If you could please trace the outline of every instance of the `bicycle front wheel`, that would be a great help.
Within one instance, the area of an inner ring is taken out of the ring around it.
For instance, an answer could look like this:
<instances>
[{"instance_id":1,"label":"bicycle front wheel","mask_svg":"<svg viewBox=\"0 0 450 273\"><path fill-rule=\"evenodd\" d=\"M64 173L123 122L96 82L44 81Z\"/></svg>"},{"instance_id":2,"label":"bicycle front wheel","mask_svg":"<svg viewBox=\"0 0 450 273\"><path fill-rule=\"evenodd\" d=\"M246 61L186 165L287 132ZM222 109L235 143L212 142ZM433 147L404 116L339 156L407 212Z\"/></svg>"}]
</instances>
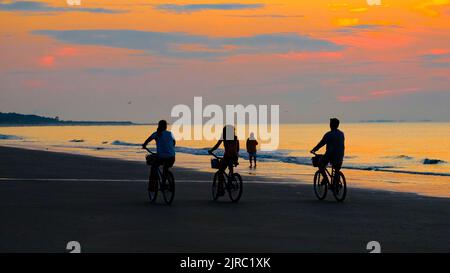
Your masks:
<instances>
[{"instance_id":1,"label":"bicycle front wheel","mask_svg":"<svg viewBox=\"0 0 450 273\"><path fill-rule=\"evenodd\" d=\"M165 185L162 191L165 202L170 205L173 202L175 194L175 180L173 174L169 171L167 171Z\"/></svg>"},{"instance_id":2,"label":"bicycle front wheel","mask_svg":"<svg viewBox=\"0 0 450 273\"><path fill-rule=\"evenodd\" d=\"M343 173L339 171L338 173L338 177L337 175L338 181L334 181L336 179L333 179L333 184L334 184L333 190L333 194L335 198L338 202L341 202L345 200L346 194L347 192L346 179Z\"/></svg>"},{"instance_id":3,"label":"bicycle front wheel","mask_svg":"<svg viewBox=\"0 0 450 273\"><path fill-rule=\"evenodd\" d=\"M230 198L232 202L238 202L240 199L242 195L243 188L243 184L241 176L237 173L233 173L231 176L229 181L228 182L227 188L229 195Z\"/></svg>"},{"instance_id":4,"label":"bicycle front wheel","mask_svg":"<svg viewBox=\"0 0 450 273\"><path fill-rule=\"evenodd\" d=\"M149 199L151 203L155 202L155 201L157 198L159 182L159 178L157 178L154 182L151 176L151 171L150 173L147 187L148 195Z\"/></svg>"},{"instance_id":5,"label":"bicycle front wheel","mask_svg":"<svg viewBox=\"0 0 450 273\"><path fill-rule=\"evenodd\" d=\"M225 178L225 174L222 172L221 171L217 171L214 176L213 180L212 189L212 197L214 201L217 201L220 196L219 191L219 184L221 181L224 185Z\"/></svg>"},{"instance_id":6,"label":"bicycle front wheel","mask_svg":"<svg viewBox=\"0 0 450 273\"><path fill-rule=\"evenodd\" d=\"M321 172L317 170L314 176L314 192L316 196L319 200L321 200L325 199L328 189L326 181L323 177Z\"/></svg>"}]
</instances>

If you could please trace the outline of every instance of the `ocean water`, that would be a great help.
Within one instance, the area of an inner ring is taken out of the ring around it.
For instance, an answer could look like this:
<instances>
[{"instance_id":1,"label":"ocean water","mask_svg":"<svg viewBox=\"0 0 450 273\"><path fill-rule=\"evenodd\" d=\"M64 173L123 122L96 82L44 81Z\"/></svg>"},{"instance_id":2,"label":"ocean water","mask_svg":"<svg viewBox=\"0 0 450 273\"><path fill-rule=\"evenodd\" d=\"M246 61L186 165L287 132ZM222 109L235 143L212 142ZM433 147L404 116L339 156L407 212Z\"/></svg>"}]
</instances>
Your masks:
<instances>
[{"instance_id":1,"label":"ocean water","mask_svg":"<svg viewBox=\"0 0 450 273\"><path fill-rule=\"evenodd\" d=\"M346 136L346 154L343 171L353 176L356 185L363 187L389 189L443 196L450 196L450 123L352 123L340 125ZM132 160L143 161L145 153L139 146L156 127L146 125L134 126L45 126L23 127L0 127L0 145L45 150L62 151L73 153ZM280 128L280 143L278 149L270 152L258 152L258 158L261 163L255 171L247 168L245 145L245 139L241 139L241 172L251 175L261 175L292 180L309 181L314 170L310 165L311 157L308 151L314 147L328 129L328 124L282 124ZM183 141L177 141L177 165L210 172L207 151L216 142L212 141Z\"/></svg>"}]
</instances>

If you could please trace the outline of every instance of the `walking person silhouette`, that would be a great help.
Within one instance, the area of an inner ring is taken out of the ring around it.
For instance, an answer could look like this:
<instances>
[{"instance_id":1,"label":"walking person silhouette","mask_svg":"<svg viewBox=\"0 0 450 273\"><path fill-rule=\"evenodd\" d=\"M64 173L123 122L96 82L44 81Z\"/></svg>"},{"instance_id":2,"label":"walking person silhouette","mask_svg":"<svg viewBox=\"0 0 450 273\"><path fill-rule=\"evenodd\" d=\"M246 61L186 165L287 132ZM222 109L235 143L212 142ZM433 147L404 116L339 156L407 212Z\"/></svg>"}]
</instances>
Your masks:
<instances>
[{"instance_id":1,"label":"walking person silhouette","mask_svg":"<svg viewBox=\"0 0 450 273\"><path fill-rule=\"evenodd\" d=\"M251 132L249 137L246 142L246 147L249 158L250 168L251 168L254 166L255 169L256 167L256 158L257 150L256 146L258 145L258 141L255 139L254 134L255 133ZM254 165L253 166L252 164L252 159L254 163Z\"/></svg>"}]
</instances>

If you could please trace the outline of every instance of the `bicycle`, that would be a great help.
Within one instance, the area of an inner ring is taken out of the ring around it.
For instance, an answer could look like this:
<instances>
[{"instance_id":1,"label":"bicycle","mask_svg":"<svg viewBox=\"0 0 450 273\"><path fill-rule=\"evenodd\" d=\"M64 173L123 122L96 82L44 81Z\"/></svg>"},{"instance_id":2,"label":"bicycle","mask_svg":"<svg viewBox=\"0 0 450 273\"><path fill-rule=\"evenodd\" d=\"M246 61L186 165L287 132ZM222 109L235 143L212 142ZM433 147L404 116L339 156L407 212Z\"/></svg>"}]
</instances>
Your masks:
<instances>
[{"instance_id":1,"label":"bicycle","mask_svg":"<svg viewBox=\"0 0 450 273\"><path fill-rule=\"evenodd\" d=\"M344 174L340 171L337 173L339 177L338 181L334 181L336 176L336 169L332 167L331 174L327 167L325 171L327 175L326 179L321 177L323 176L319 169L317 170L314 176L314 191L316 196L320 201L326 198L328 190L329 188L332 192L337 202L343 202L346 196L347 191L346 180ZM319 167L320 161L323 155L318 154L314 153L314 157L312 158L312 162L314 167Z\"/></svg>"},{"instance_id":2,"label":"bicycle","mask_svg":"<svg viewBox=\"0 0 450 273\"><path fill-rule=\"evenodd\" d=\"M150 184L152 182L151 171L149 176L148 193L149 198L151 203L154 203L156 200L158 195L158 191L161 191L163 196L164 201L169 205L173 202L175 194L175 180L173 174L169 169L165 174L161 169L161 165L157 169L156 177L157 181L152 188ZM157 158L157 154L153 152L149 149L145 148L149 153L146 157L147 165L151 165L154 164Z\"/></svg>"},{"instance_id":3,"label":"bicycle","mask_svg":"<svg viewBox=\"0 0 450 273\"><path fill-rule=\"evenodd\" d=\"M221 180L224 187L228 194L231 201L235 203L239 201L242 195L243 189L243 183L242 178L239 173L234 173L233 167L235 167L240 163L233 163L228 166L229 171L228 174L224 171L218 170L215 174L213 179L212 190L212 196L214 201L217 201L220 196L219 193L219 184ZM214 169L218 169L220 165L220 161L224 158L219 157L213 153L209 152L215 158L211 160L211 167Z\"/></svg>"}]
</instances>

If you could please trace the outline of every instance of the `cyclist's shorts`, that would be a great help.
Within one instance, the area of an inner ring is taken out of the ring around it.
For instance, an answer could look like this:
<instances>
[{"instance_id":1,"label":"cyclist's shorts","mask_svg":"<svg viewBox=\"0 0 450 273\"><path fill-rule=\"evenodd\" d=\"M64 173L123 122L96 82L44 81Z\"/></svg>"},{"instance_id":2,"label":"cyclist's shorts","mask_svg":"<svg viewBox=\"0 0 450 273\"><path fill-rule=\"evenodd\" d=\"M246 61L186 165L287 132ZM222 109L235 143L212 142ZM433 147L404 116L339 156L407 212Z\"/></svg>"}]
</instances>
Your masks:
<instances>
[{"instance_id":1,"label":"cyclist's shorts","mask_svg":"<svg viewBox=\"0 0 450 273\"><path fill-rule=\"evenodd\" d=\"M159 156L155 162L155 165L158 166L162 165L167 168L172 168L175 162L175 157L161 158Z\"/></svg>"},{"instance_id":2,"label":"cyclist's shorts","mask_svg":"<svg viewBox=\"0 0 450 273\"><path fill-rule=\"evenodd\" d=\"M319 165L319 168L323 168L327 167L328 164L331 163L332 167L337 170L340 170L342 166L343 162L339 160L330 160L329 156L326 154L321 157Z\"/></svg>"},{"instance_id":3,"label":"cyclist's shorts","mask_svg":"<svg viewBox=\"0 0 450 273\"><path fill-rule=\"evenodd\" d=\"M238 158L223 157L220 163L221 169L226 169L228 167L233 167L233 164L236 165L238 164Z\"/></svg>"}]
</instances>

